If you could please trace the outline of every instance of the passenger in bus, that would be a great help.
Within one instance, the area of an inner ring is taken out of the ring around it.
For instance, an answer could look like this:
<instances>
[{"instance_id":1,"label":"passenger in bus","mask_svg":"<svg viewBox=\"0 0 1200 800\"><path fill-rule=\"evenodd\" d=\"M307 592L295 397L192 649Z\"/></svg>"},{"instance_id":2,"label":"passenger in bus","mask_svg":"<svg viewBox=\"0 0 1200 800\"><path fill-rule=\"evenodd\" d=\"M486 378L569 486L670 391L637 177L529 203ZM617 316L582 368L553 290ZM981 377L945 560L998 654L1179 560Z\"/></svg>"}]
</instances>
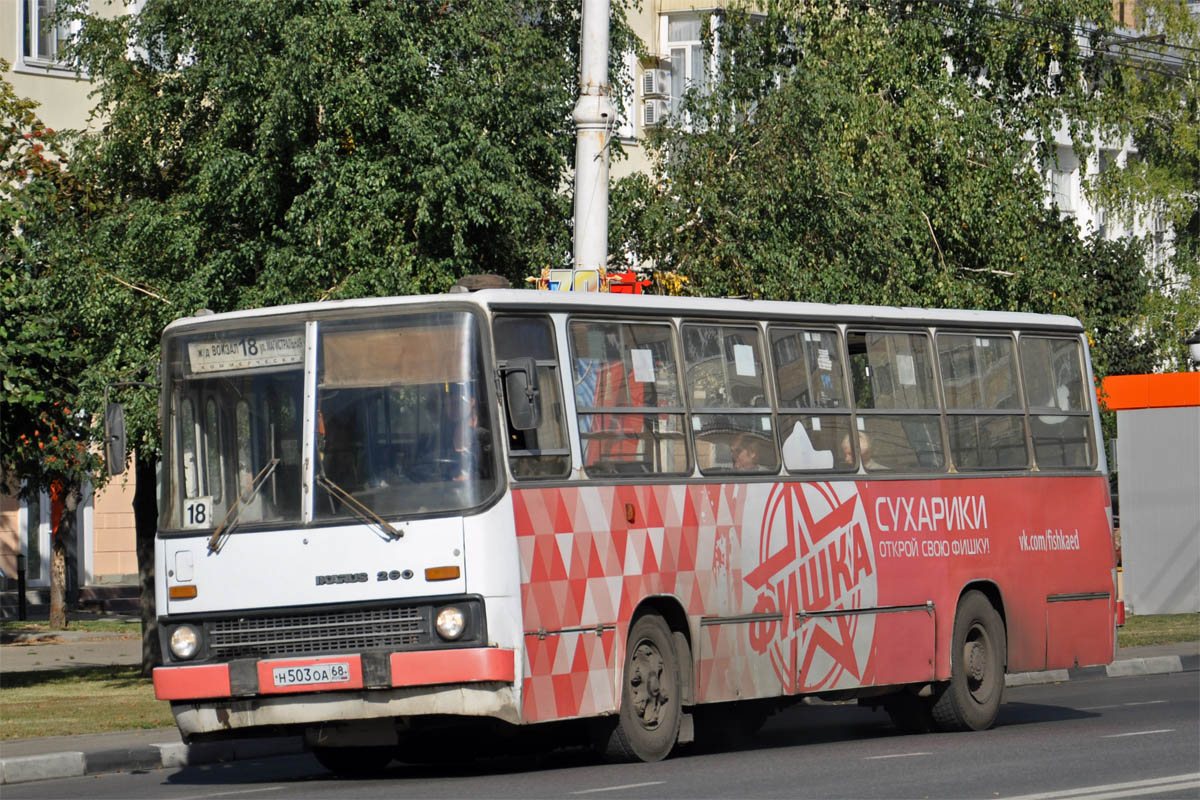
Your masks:
<instances>
[{"instance_id":1,"label":"passenger in bus","mask_svg":"<svg viewBox=\"0 0 1200 800\"><path fill-rule=\"evenodd\" d=\"M859 431L859 447L864 467L867 471L884 470L889 468L873 460L871 452L871 439L865 431ZM849 435L842 439L843 464L854 465L854 456Z\"/></svg>"},{"instance_id":2,"label":"passenger in bus","mask_svg":"<svg viewBox=\"0 0 1200 800\"><path fill-rule=\"evenodd\" d=\"M736 471L751 472L760 470L758 446L752 437L746 434L741 434L733 442L730 447L733 466Z\"/></svg>"}]
</instances>

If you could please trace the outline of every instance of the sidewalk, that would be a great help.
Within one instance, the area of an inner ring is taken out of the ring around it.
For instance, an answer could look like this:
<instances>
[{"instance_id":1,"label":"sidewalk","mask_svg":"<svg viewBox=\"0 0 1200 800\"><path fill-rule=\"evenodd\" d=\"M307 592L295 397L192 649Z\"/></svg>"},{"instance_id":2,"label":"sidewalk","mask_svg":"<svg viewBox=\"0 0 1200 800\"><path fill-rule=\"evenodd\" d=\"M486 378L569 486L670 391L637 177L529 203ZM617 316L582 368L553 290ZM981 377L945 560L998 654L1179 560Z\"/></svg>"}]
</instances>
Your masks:
<instances>
[{"instance_id":1,"label":"sidewalk","mask_svg":"<svg viewBox=\"0 0 1200 800\"><path fill-rule=\"evenodd\" d=\"M304 744L301 736L264 738L185 746L176 728L159 729L17 740L0 742L0 784L139 769L173 768L304 752ZM111 654L110 664L140 664L140 637L117 634L70 632L57 634L53 643L45 636L8 644L7 638L0 659L0 683L4 672L88 665L102 653ZM1200 671L1200 641L1120 649L1114 662L1106 667L1092 667L1007 675L1006 684L1012 686L1145 674ZM20 651L36 651L37 664L29 665L35 660Z\"/></svg>"},{"instance_id":2,"label":"sidewalk","mask_svg":"<svg viewBox=\"0 0 1200 800\"><path fill-rule=\"evenodd\" d=\"M0 784L140 769L171 768L304 752L302 736L276 737L186 746L176 728L164 728L0 741ZM137 625L128 633L73 631L46 633L0 633L0 686L5 673L96 666L141 664L141 636ZM136 621L137 616L72 614L72 618Z\"/></svg>"}]
</instances>

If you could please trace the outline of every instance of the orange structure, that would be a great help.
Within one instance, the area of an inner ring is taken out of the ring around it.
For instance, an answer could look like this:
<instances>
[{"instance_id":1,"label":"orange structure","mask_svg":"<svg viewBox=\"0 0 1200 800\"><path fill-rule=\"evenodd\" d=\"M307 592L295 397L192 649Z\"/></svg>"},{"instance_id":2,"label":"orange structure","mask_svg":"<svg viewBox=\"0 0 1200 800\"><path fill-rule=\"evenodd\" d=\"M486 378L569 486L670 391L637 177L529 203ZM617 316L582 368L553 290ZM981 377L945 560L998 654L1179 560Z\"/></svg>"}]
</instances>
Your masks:
<instances>
[{"instance_id":1,"label":"orange structure","mask_svg":"<svg viewBox=\"0 0 1200 800\"><path fill-rule=\"evenodd\" d=\"M1200 406L1200 372L1179 373L1124 375L1109 376L1103 380L1100 395L1101 404L1106 410L1113 411L1149 408L1167 408Z\"/></svg>"}]
</instances>

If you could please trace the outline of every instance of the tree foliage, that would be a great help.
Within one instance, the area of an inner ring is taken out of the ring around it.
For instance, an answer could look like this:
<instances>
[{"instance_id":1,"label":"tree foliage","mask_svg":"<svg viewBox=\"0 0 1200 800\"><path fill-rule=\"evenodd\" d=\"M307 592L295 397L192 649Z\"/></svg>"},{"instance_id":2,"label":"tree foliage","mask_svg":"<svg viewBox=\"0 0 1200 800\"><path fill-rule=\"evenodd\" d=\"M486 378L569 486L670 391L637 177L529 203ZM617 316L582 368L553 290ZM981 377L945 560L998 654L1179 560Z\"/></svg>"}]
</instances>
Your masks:
<instances>
[{"instance_id":1,"label":"tree foliage","mask_svg":"<svg viewBox=\"0 0 1200 800\"><path fill-rule=\"evenodd\" d=\"M85 16L80 39L70 53L95 81L100 134L82 140L77 158L86 180L105 188L116 201L87 237L93 272L111 275L95 299L115 324L103 357L107 375L137 368L156 353L158 332L172 319L206 307L215 311L350 297L444 291L464 274L495 271L518 283L543 267L563 264L570 249L570 197L562 191L573 151L572 109L578 90L579 8L570 0L470 0L458 3L397 3L386 0L276 0L270 2L149 0L137 15ZM130 419L134 440L152 441L153 407L147 402ZM618 16L613 46L617 52L629 38Z\"/></svg>"},{"instance_id":2,"label":"tree foliage","mask_svg":"<svg viewBox=\"0 0 1200 800\"><path fill-rule=\"evenodd\" d=\"M36 115L34 102L18 97L9 83L0 80L0 197L0 229L6 232L0 239L0 448L0 491L29 494L48 490L54 482L76 486L92 473L97 463L89 448L92 421L84 409L79 376L87 368L84 331L62 312L59 266L66 251L61 236L62 222L88 201L88 191L67 168L68 136L46 127ZM8 64L0 60L0 73L8 69Z\"/></svg>"},{"instance_id":3,"label":"tree foliage","mask_svg":"<svg viewBox=\"0 0 1200 800\"><path fill-rule=\"evenodd\" d=\"M65 510L54 532L50 573L50 621L54 627L65 627L68 586L67 542L74 538L75 513L83 484L97 472L98 462L90 446L94 434L93 419L86 409L86 393L80 376L87 374L87 330L70 312L70 301L82 287L71 284L69 273L78 242L72 238L75 219L86 216L93 201L91 189L69 170L69 136L47 128L35 115L35 104L17 96L9 83L0 79L0 197L0 309L0 491L27 497L47 491ZM8 64L0 60L0 73L8 70Z\"/></svg>"},{"instance_id":4,"label":"tree foliage","mask_svg":"<svg viewBox=\"0 0 1200 800\"><path fill-rule=\"evenodd\" d=\"M697 294L1066 313L1083 319L1094 341L1099 372L1152 370L1171 353L1149 334L1154 302L1165 302L1166 269L1145 259L1141 242L1082 238L1074 222L1048 203L1041 169L1055 158L1055 139L1065 130L1085 160L1100 141L1132 134L1131 122L1116 112L1137 96L1148 115L1151 101L1132 66L1099 56L1114 27L1111 3L1088 0L1036 4L933 2L906 3L783 0L766 3L759 14L736 6L718 14L709 36L709 55L719 79L686 95L677 119L651 139L654 175L629 178L616 191L614 238L631 241L637 254L686 275ZM1169 156L1160 169L1174 170Z\"/></svg>"}]
</instances>

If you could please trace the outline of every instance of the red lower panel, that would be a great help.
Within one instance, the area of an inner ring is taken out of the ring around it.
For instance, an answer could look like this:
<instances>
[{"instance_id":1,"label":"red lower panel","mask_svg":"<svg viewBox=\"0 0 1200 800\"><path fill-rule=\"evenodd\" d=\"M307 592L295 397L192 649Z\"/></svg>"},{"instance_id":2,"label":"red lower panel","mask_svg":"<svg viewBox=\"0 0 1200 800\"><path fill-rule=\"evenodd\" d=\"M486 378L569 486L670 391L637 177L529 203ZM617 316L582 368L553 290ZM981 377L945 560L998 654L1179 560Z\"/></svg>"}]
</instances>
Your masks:
<instances>
[{"instance_id":1,"label":"red lower panel","mask_svg":"<svg viewBox=\"0 0 1200 800\"><path fill-rule=\"evenodd\" d=\"M260 694L274 694L337 690L361 689L363 685L360 655L345 655L300 659L284 659L258 662L257 667ZM274 671L279 668L299 668L336 663L348 664L349 670L349 681L344 681L275 686Z\"/></svg>"},{"instance_id":2,"label":"red lower panel","mask_svg":"<svg viewBox=\"0 0 1200 800\"><path fill-rule=\"evenodd\" d=\"M869 670L875 683L880 685L914 683L929 681L934 678L935 640L935 619L932 610L919 610L883 612L875 615L875 627L872 649L873 668Z\"/></svg>"},{"instance_id":3,"label":"red lower panel","mask_svg":"<svg viewBox=\"0 0 1200 800\"><path fill-rule=\"evenodd\" d=\"M1107 664L1112 661L1114 648L1113 637L1115 633L1113 622L1114 617L1111 600L1107 597L1098 599L1052 602L1046 604L1047 669Z\"/></svg>"},{"instance_id":4,"label":"red lower panel","mask_svg":"<svg viewBox=\"0 0 1200 800\"><path fill-rule=\"evenodd\" d=\"M156 667L153 672L153 681L156 698L160 700L180 700L231 696L230 672L227 664L174 667Z\"/></svg>"},{"instance_id":5,"label":"red lower panel","mask_svg":"<svg viewBox=\"0 0 1200 800\"><path fill-rule=\"evenodd\" d=\"M490 681L513 682L515 678L514 654L512 650L494 648L472 648L470 649L422 651L395 653L390 654L391 677L393 686L411 686Z\"/></svg>"}]
</instances>

